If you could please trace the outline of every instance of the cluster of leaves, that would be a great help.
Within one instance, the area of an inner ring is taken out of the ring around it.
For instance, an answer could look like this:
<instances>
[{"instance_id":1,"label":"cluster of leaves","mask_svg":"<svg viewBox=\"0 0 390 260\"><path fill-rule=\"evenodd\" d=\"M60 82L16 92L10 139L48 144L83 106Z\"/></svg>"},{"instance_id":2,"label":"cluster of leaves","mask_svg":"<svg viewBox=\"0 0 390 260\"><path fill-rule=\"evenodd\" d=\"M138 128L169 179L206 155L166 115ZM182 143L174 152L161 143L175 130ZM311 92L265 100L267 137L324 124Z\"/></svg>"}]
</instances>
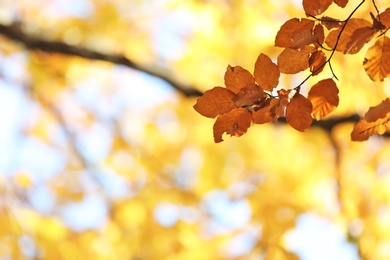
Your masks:
<instances>
[{"instance_id":1,"label":"cluster of leaves","mask_svg":"<svg viewBox=\"0 0 390 260\"><path fill-rule=\"evenodd\" d=\"M368 76L374 81L383 81L390 73L390 38L385 35L390 26L390 7L380 14L373 0L377 15L370 13L372 22L361 18L352 18L353 15L365 1L363 0L345 20L341 20L326 16L319 17L333 2L343 8L348 4L348 0L303 0L303 8L308 18L293 18L287 21L282 25L275 38L275 46L284 48L277 58L277 65L266 55L261 53L256 61L253 75L247 70L239 66L232 67L228 65L224 78L226 88L219 86L205 92L203 96L199 98L194 106L195 110L204 116L217 119L213 127L215 143L223 141L222 136L225 133L236 136L242 136L252 124L261 124L276 121L281 117L285 117L287 122L298 131L305 131L312 123L313 118L319 121L336 109L339 103L339 90L334 80L338 80L332 69L331 59L335 52L346 54L356 54L368 43L376 37L376 43L368 49L363 65ZM386 99L379 105L370 109L355 126L351 135L352 140L357 141L367 140L371 135L384 134L387 130L387 123L390 119L390 100ZM280 74L296 74L308 69L310 73L298 86L288 89L278 87ZM333 77L320 80L309 89L307 97L300 93L301 86L311 77L319 75L328 63ZM328 58L326 52L330 53Z\"/></svg>"}]
</instances>

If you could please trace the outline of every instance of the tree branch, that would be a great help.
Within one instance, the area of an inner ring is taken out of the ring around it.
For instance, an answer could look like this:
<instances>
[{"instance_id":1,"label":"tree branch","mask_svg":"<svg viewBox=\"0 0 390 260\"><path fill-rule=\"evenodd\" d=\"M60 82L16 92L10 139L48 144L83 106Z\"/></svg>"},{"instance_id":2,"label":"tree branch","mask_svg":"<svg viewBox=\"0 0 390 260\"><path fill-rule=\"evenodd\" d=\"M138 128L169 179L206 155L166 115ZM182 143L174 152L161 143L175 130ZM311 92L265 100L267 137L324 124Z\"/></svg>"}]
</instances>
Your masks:
<instances>
[{"instance_id":1,"label":"tree branch","mask_svg":"<svg viewBox=\"0 0 390 260\"><path fill-rule=\"evenodd\" d=\"M203 93L193 87L185 85L172 78L167 76L167 73L162 71L162 69L153 69L136 63L121 55L106 54L90 50L85 48L69 45L62 42L52 41L48 41L36 38L22 31L19 24L4 25L0 23L0 33L10 39L18 42L22 44L27 48L32 50L37 49L45 52L54 53L59 53L67 55L71 55L93 60L100 60L110 62L114 64L121 65L140 71L159 78L163 80L169 84L179 92L180 92L186 96L201 96Z\"/></svg>"}]
</instances>

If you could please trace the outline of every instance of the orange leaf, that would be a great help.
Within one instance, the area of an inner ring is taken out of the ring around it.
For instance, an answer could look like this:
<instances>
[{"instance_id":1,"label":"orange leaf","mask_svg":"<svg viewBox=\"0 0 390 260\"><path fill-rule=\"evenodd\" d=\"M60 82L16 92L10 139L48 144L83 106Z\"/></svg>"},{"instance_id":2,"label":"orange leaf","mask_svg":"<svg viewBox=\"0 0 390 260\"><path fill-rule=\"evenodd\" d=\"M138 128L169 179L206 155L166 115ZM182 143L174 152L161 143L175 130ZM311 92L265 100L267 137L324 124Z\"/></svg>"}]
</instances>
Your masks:
<instances>
[{"instance_id":1,"label":"orange leaf","mask_svg":"<svg viewBox=\"0 0 390 260\"><path fill-rule=\"evenodd\" d=\"M326 11L328 7L332 4L333 0L303 0L303 7L306 14L309 15L316 16L321 14L325 11Z\"/></svg>"},{"instance_id":2,"label":"orange leaf","mask_svg":"<svg viewBox=\"0 0 390 260\"><path fill-rule=\"evenodd\" d=\"M225 132L233 136L242 136L247 130L251 124L251 114L244 108L236 108L227 113L220 115L217 119L215 123L213 128L214 134L214 139L215 143L223 142L222 136Z\"/></svg>"},{"instance_id":3,"label":"orange leaf","mask_svg":"<svg viewBox=\"0 0 390 260\"><path fill-rule=\"evenodd\" d=\"M197 103L194 105L194 109L203 116L213 118L219 115L227 112L235 108L234 102L232 100L234 93L229 90L225 88L220 87L216 87L212 89L205 92L202 96L197 99Z\"/></svg>"},{"instance_id":4,"label":"orange leaf","mask_svg":"<svg viewBox=\"0 0 390 260\"><path fill-rule=\"evenodd\" d=\"M385 11L380 14L380 20L383 25L387 28L389 28L390 26L390 8L387 8ZM379 20L379 18L376 19Z\"/></svg>"},{"instance_id":5,"label":"orange leaf","mask_svg":"<svg viewBox=\"0 0 390 260\"><path fill-rule=\"evenodd\" d=\"M314 26L314 21L309 20L304 18L300 20L296 18L292 18L283 24L277 34L275 40L275 46L280 47L286 47L284 48L290 47L293 42L293 38L298 34L303 31L307 30L311 30Z\"/></svg>"},{"instance_id":6,"label":"orange leaf","mask_svg":"<svg viewBox=\"0 0 390 260\"><path fill-rule=\"evenodd\" d=\"M367 122L373 122L379 120L377 119L382 119L389 116L390 110L390 99L388 98L384 100L380 104L374 107L370 107L370 108L366 114L365 113L364 117Z\"/></svg>"},{"instance_id":7,"label":"orange leaf","mask_svg":"<svg viewBox=\"0 0 390 260\"><path fill-rule=\"evenodd\" d=\"M347 5L348 1L349 0L334 0L334 4L335 3L339 6L343 8Z\"/></svg>"},{"instance_id":8,"label":"orange leaf","mask_svg":"<svg viewBox=\"0 0 390 260\"><path fill-rule=\"evenodd\" d=\"M371 80L376 82L384 80L390 73L390 38L384 36L377 40L375 44L369 48L366 54L363 64L365 70L368 75L371 79Z\"/></svg>"},{"instance_id":9,"label":"orange leaf","mask_svg":"<svg viewBox=\"0 0 390 260\"><path fill-rule=\"evenodd\" d=\"M319 74L323 69L325 67L324 65L326 62L326 57L324 52L320 51L316 51L310 56L309 61L309 63L310 71L315 75Z\"/></svg>"},{"instance_id":10,"label":"orange leaf","mask_svg":"<svg viewBox=\"0 0 390 260\"><path fill-rule=\"evenodd\" d=\"M303 131L302 132L310 126L312 122L311 111L312 113L312 105L310 101L299 93L296 93L292 99L291 100L286 109L286 119L289 124L294 128L299 131Z\"/></svg>"},{"instance_id":11,"label":"orange leaf","mask_svg":"<svg viewBox=\"0 0 390 260\"><path fill-rule=\"evenodd\" d=\"M317 47L320 45L318 44L322 45L323 44L325 39L324 30L323 26L321 24L317 24L314 29L314 31L313 31L317 38L317 41L315 45Z\"/></svg>"},{"instance_id":12,"label":"orange leaf","mask_svg":"<svg viewBox=\"0 0 390 260\"><path fill-rule=\"evenodd\" d=\"M243 88L233 97L232 101L233 101L235 106L238 107L250 106L256 103L262 102L261 101L261 99L265 99L265 94L262 88L261 89L258 85L254 84L254 85L247 86Z\"/></svg>"},{"instance_id":13,"label":"orange leaf","mask_svg":"<svg viewBox=\"0 0 390 260\"><path fill-rule=\"evenodd\" d=\"M304 70L308 68L309 66L309 57L312 52L316 51L317 50L313 47L309 46L305 46L302 50L298 51L290 48L286 48L278 57L278 64L280 72L288 74L294 74Z\"/></svg>"},{"instance_id":14,"label":"orange leaf","mask_svg":"<svg viewBox=\"0 0 390 260\"><path fill-rule=\"evenodd\" d=\"M261 53L258 58L255 64L254 76L256 81L261 87L263 89L268 91L272 91L277 86L279 82L280 72L278 66L272 62L272 60L266 55L262 53Z\"/></svg>"},{"instance_id":15,"label":"orange leaf","mask_svg":"<svg viewBox=\"0 0 390 260\"><path fill-rule=\"evenodd\" d=\"M351 134L351 140L354 141L363 141L368 140L369 137L373 135L380 135L384 134L387 130L387 128L386 124L387 124L389 120L386 121L380 120L377 122L367 122L365 121L361 118L359 122L355 124L353 130Z\"/></svg>"},{"instance_id":16,"label":"orange leaf","mask_svg":"<svg viewBox=\"0 0 390 260\"><path fill-rule=\"evenodd\" d=\"M320 81L311 88L308 94L308 98L313 105L312 116L317 120L321 119L336 109L339 103L339 99L338 95L339 91L335 83L332 79L326 79Z\"/></svg>"},{"instance_id":17,"label":"orange leaf","mask_svg":"<svg viewBox=\"0 0 390 260\"><path fill-rule=\"evenodd\" d=\"M368 21L364 19L356 18L351 18L347 23L340 37L336 50L342 52L343 52L347 49L347 45L351 40L352 35L357 29L367 27L372 27L372 24ZM333 49L336 43L342 28L341 27L336 30L331 31L326 38L325 42L329 47Z\"/></svg>"},{"instance_id":18,"label":"orange leaf","mask_svg":"<svg viewBox=\"0 0 390 260\"><path fill-rule=\"evenodd\" d=\"M245 69L239 66L233 67L229 65L228 66L224 77L225 81L225 84L227 88L228 89L235 93L239 92L241 88L251 85L255 85L255 80L251 73Z\"/></svg>"},{"instance_id":19,"label":"orange leaf","mask_svg":"<svg viewBox=\"0 0 390 260\"><path fill-rule=\"evenodd\" d=\"M269 105L259 110L252 112L252 117L253 123L258 124L262 124L270 122L275 118L276 114L276 107L279 103L279 99L275 98L273 98L269 100Z\"/></svg>"},{"instance_id":20,"label":"orange leaf","mask_svg":"<svg viewBox=\"0 0 390 260\"><path fill-rule=\"evenodd\" d=\"M354 31L349 42L347 43L346 48L344 51L344 54L355 54L359 52L362 49L365 44L369 42L377 31L377 30L374 29L370 27L363 27Z\"/></svg>"}]
</instances>

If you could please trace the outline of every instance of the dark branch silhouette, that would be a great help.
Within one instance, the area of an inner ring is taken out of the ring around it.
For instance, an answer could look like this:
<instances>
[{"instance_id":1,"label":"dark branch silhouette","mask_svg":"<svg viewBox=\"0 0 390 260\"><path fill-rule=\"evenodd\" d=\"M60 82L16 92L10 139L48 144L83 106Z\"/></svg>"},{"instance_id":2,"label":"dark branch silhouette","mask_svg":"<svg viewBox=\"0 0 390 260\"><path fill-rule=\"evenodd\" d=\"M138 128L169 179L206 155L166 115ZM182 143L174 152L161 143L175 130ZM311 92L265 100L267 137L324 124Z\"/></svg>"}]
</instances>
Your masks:
<instances>
[{"instance_id":1,"label":"dark branch silhouette","mask_svg":"<svg viewBox=\"0 0 390 260\"><path fill-rule=\"evenodd\" d=\"M59 53L67 55L71 55L93 60L100 60L110 62L114 64L121 65L140 71L159 78L170 84L174 88L186 96L201 96L203 93L193 87L185 85L172 78L167 76L167 72L161 69L153 69L136 63L121 55L110 54L106 54L90 50L85 48L69 45L62 42L39 39L23 32L18 24L4 25L0 23L0 34L5 36L24 45L26 48L34 50L35 49L51 53Z\"/></svg>"}]
</instances>

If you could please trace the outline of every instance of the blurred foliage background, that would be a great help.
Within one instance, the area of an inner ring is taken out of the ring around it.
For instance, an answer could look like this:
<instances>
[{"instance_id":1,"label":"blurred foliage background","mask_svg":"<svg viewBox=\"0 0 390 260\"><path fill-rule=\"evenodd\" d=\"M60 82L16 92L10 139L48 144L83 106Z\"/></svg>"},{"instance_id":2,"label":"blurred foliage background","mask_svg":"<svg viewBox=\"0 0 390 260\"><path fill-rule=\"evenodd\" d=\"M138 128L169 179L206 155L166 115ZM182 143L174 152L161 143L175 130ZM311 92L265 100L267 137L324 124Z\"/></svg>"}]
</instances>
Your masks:
<instances>
[{"instance_id":1,"label":"blurred foliage background","mask_svg":"<svg viewBox=\"0 0 390 260\"><path fill-rule=\"evenodd\" d=\"M340 124L329 131L314 127L301 134L285 124L255 125L241 138L227 138L219 145L213 143L212 126L214 122L194 112L195 96L186 96L162 80L147 73L118 64L39 50L29 50L20 43L0 34L0 259L293 259L390 259L390 145L387 137L374 137L363 143L350 142L353 121ZM223 86L223 76L228 64L242 66L252 71L258 55L262 52L275 59L280 51L273 46L274 37L282 24L292 17L305 17L300 1L208 0L35 0L1 0L0 5L0 23L7 26L12 24L30 36L49 41L55 41L109 55L121 55L145 68L161 73L185 86L204 91L215 86ZM371 82L361 66L366 48L360 54L345 56L336 53L331 63L339 80L340 106L326 119L360 114L390 95L389 81L378 84ZM344 20L358 3L351 1L344 10L332 5L325 15ZM303 72L298 75L282 77L282 83L287 89L300 83L309 73ZM357 11L356 17L368 18L373 6L370 0ZM302 89L302 93L307 94L307 87L321 79L314 77ZM389 7L385 0L375 2L380 10Z\"/></svg>"}]
</instances>

